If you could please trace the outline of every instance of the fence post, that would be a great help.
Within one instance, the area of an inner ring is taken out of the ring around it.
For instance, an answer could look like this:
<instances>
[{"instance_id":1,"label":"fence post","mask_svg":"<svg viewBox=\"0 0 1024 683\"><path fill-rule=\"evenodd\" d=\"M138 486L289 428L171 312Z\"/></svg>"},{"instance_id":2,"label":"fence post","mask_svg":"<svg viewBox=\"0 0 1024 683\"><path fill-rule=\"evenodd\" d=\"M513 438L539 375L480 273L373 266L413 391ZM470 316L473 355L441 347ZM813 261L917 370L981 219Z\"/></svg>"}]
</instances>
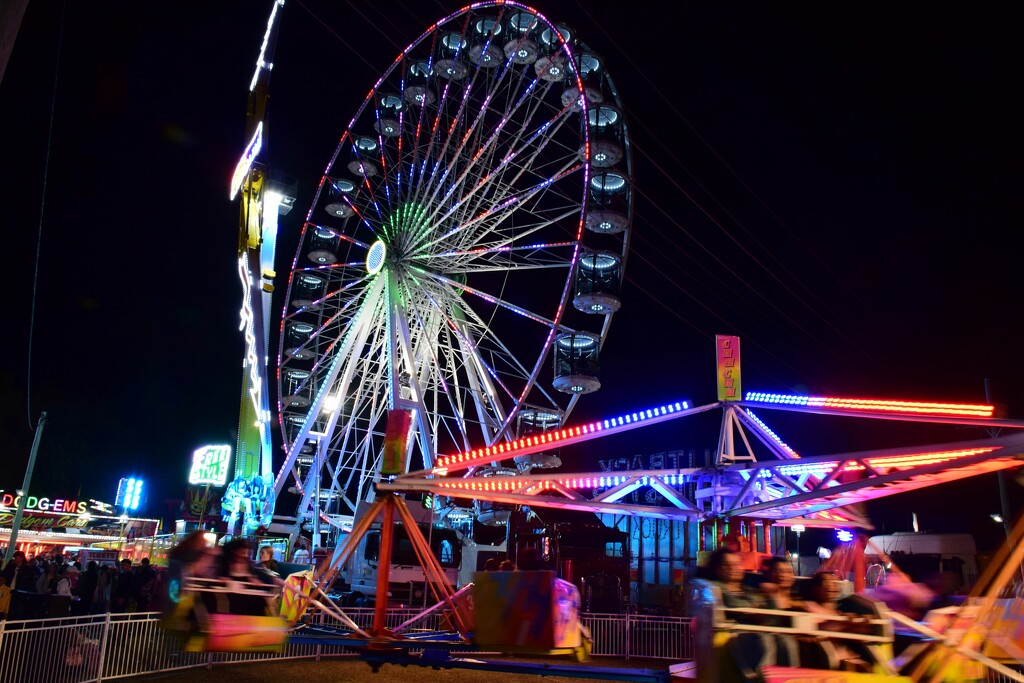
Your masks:
<instances>
[{"instance_id":1,"label":"fence post","mask_svg":"<svg viewBox=\"0 0 1024 683\"><path fill-rule=\"evenodd\" d=\"M631 638L630 615L628 608L626 612L625 627L625 658L628 662L630 658L631 648Z\"/></svg>"},{"instance_id":2,"label":"fence post","mask_svg":"<svg viewBox=\"0 0 1024 683\"><path fill-rule=\"evenodd\" d=\"M101 683L104 675L105 661L105 656L111 624L109 610L105 615L99 651L99 665L97 673L97 683Z\"/></svg>"}]
</instances>

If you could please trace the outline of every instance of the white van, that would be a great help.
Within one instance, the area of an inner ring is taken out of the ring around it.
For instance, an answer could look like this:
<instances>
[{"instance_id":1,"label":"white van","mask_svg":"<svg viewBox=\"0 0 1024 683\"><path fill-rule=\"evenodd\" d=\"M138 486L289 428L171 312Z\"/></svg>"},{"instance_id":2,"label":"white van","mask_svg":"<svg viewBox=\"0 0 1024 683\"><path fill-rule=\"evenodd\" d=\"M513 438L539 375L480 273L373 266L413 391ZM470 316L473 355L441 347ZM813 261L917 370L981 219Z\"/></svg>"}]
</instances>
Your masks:
<instances>
[{"instance_id":1,"label":"white van","mask_svg":"<svg viewBox=\"0 0 1024 683\"><path fill-rule=\"evenodd\" d=\"M963 591L973 584L979 574L975 541L969 533L930 533L898 532L893 534L871 537L865 549L865 559L869 567L869 583L878 583L875 577L883 577L888 568L879 554L879 550L890 558L893 563L915 581L928 583L933 577L942 576L956 581L959 585L953 588L957 592Z\"/></svg>"}]
</instances>

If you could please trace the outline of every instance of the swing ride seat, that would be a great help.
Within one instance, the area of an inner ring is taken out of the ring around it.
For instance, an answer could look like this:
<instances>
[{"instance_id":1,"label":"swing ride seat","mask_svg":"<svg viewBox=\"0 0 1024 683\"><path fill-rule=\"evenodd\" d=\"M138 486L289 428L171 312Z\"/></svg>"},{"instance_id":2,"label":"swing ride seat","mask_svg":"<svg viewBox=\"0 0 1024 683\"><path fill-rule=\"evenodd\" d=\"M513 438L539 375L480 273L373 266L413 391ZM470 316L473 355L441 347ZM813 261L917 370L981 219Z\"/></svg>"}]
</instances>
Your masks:
<instances>
[{"instance_id":1,"label":"swing ride seat","mask_svg":"<svg viewBox=\"0 0 1024 683\"><path fill-rule=\"evenodd\" d=\"M866 609L861 616L827 616L805 612L751 608L725 608L720 587L714 582L702 579L691 579L688 584L688 613L693 619L695 659L691 666L674 667L678 677L710 682L715 681L733 682L748 680L737 655L763 645L772 650L774 645L763 640L781 637L795 638L798 642L800 663L812 666L765 666L760 670L766 682L791 680L795 677L808 680L818 680L824 674L830 682L910 682L908 678L885 672L881 664L891 659L893 638L892 623ZM837 664L829 646L833 639L857 643L873 656L873 673L849 672L826 668Z\"/></svg>"},{"instance_id":2,"label":"swing ride seat","mask_svg":"<svg viewBox=\"0 0 1024 683\"><path fill-rule=\"evenodd\" d=\"M167 600L169 607L163 617L163 625L166 630L183 638L182 649L187 652L281 652L287 640L289 631L288 622L277 613L281 593L277 586L257 581L240 581L233 579L184 577L172 580Z\"/></svg>"}]
</instances>

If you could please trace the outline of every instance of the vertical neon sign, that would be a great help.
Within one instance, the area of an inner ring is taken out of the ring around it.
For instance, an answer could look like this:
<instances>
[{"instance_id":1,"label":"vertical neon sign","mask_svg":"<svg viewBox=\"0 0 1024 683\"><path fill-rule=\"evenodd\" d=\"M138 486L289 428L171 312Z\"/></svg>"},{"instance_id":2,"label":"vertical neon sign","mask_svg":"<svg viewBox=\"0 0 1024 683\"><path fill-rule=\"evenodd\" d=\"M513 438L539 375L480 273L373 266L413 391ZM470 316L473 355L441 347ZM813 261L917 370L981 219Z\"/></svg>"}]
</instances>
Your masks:
<instances>
[{"instance_id":1,"label":"vertical neon sign","mask_svg":"<svg viewBox=\"0 0 1024 683\"><path fill-rule=\"evenodd\" d=\"M718 401L737 401L741 400L740 340L738 336L716 335L718 390Z\"/></svg>"}]
</instances>

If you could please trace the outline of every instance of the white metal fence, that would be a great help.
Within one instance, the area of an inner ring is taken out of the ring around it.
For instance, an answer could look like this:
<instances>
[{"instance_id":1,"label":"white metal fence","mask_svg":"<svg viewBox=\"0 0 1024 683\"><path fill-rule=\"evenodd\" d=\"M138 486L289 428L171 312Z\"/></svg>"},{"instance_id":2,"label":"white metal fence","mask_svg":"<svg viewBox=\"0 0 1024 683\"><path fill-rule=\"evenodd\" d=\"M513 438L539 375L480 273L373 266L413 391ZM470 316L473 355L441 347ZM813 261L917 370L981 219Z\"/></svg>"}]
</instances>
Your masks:
<instances>
[{"instance_id":1,"label":"white metal fence","mask_svg":"<svg viewBox=\"0 0 1024 683\"><path fill-rule=\"evenodd\" d=\"M0 621L0 680L4 683L86 683L182 669L260 660L311 659L349 654L345 648L337 646L288 644L282 653L186 653L179 650L176 642L161 629L156 613L128 614L19 621ZM688 618L609 614L583 614L583 621L593 635L593 655L632 658L653 658L680 661L692 660L694 656L691 623ZM416 615L419 611L412 609L388 610L387 627L394 628ZM372 609L345 611L361 627L370 627L373 616ZM440 616L431 614L416 629L441 630ZM1009 679L989 672L988 683L1001 683Z\"/></svg>"},{"instance_id":2,"label":"white metal fence","mask_svg":"<svg viewBox=\"0 0 1024 683\"><path fill-rule=\"evenodd\" d=\"M336 646L288 644L282 653L184 653L177 648L177 641L164 632L155 613L127 613L68 618L0 622L0 680L4 683L86 683L173 670L246 661L319 658L347 654L346 648ZM593 655L600 656L658 658L682 661L694 658L689 619L683 618L609 614L585 614L582 621L591 631L594 643ZM394 609L387 612L387 628L394 628L417 614L415 609ZM370 627L373 616L372 609L351 609L345 613L362 627ZM416 629L441 630L440 616L430 615Z\"/></svg>"}]
</instances>

